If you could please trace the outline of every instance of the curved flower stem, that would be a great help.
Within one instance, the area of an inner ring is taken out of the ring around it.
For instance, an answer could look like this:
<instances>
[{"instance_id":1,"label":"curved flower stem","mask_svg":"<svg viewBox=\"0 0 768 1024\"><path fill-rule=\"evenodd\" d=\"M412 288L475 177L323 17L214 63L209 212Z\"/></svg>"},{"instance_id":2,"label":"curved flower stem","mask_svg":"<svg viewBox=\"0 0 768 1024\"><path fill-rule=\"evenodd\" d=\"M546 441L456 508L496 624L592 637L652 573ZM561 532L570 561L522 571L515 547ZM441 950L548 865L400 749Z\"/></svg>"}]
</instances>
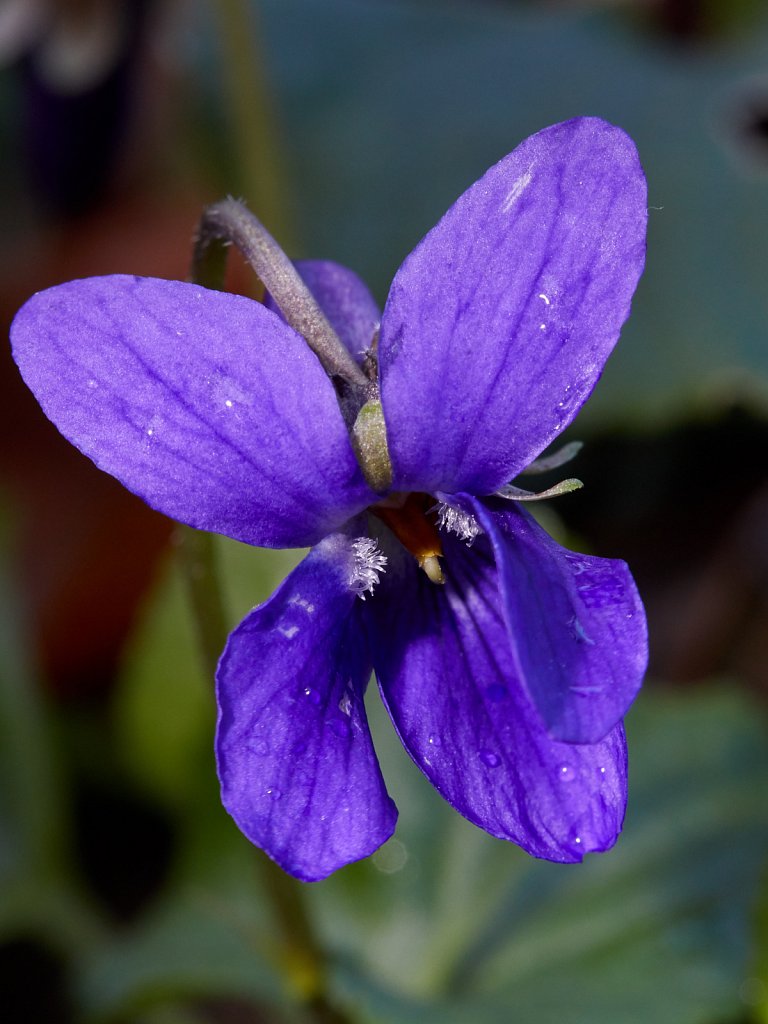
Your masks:
<instances>
[{"instance_id":1,"label":"curved flower stem","mask_svg":"<svg viewBox=\"0 0 768 1024\"><path fill-rule=\"evenodd\" d=\"M199 652L205 666L206 673L214 678L220 656L228 635L227 622L223 597L219 583L213 537L209 534L186 526L177 526L173 538L177 549L180 567L185 580L187 592L197 635Z\"/></svg>"},{"instance_id":2,"label":"curved flower stem","mask_svg":"<svg viewBox=\"0 0 768 1024\"><path fill-rule=\"evenodd\" d=\"M274 116L273 98L266 72L267 62L262 43L259 4L249 0L219 0L210 7L218 25L219 71L226 100L224 112L228 123L228 137L234 160L236 193L247 196L257 210L269 210L270 222L284 243L290 236L290 220L282 188L285 177L282 168L279 127Z\"/></svg>"},{"instance_id":3,"label":"curved flower stem","mask_svg":"<svg viewBox=\"0 0 768 1024\"><path fill-rule=\"evenodd\" d=\"M228 244L236 244L285 314L288 323L304 336L328 373L341 377L358 390L369 382L336 335L286 256L259 221L240 203L230 198L208 207L202 215L193 255L192 280L208 288L223 289ZM329 997L327 975L328 961L308 914L301 884L289 877L259 850L256 861L265 900L269 903L279 934L272 948L275 965L292 994L302 1003L309 1019L317 1024L353 1024L353 1019L334 1005ZM181 526L179 550L206 667L213 678L228 632L225 604L217 569L212 535Z\"/></svg>"},{"instance_id":4,"label":"curved flower stem","mask_svg":"<svg viewBox=\"0 0 768 1024\"><path fill-rule=\"evenodd\" d=\"M270 945L274 964L282 975L288 990L304 1007L309 1020L317 1024L353 1024L353 1018L334 1005L329 997L327 976L328 960L318 938L307 910L301 885L283 872L262 851L257 851L256 865L260 878L262 891L278 930L277 941ZM202 654L207 669L213 676L227 636L225 605L217 571L213 535L181 526L177 535L180 564L185 577Z\"/></svg>"},{"instance_id":5,"label":"curved flower stem","mask_svg":"<svg viewBox=\"0 0 768 1024\"><path fill-rule=\"evenodd\" d=\"M192 272L193 280L212 288L222 289L226 257L226 245L236 245L280 308L287 322L302 336L319 359L329 376L341 378L362 394L370 388L370 382L338 337L291 262L257 218L240 201L228 198L209 206L203 211L194 246Z\"/></svg>"}]
</instances>

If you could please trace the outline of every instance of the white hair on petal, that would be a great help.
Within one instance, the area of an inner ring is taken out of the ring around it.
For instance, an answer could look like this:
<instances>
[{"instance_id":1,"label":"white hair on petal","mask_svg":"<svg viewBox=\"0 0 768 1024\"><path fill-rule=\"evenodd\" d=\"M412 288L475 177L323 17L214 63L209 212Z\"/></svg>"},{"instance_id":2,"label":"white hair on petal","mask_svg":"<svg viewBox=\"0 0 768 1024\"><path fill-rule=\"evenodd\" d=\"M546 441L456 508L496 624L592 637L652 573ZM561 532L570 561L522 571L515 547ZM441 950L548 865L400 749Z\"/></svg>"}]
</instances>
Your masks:
<instances>
[{"instance_id":1,"label":"white hair on petal","mask_svg":"<svg viewBox=\"0 0 768 1024\"><path fill-rule=\"evenodd\" d=\"M469 547L478 535L483 532L475 517L440 500L436 508L439 528L453 533L466 542Z\"/></svg>"},{"instance_id":2,"label":"white hair on petal","mask_svg":"<svg viewBox=\"0 0 768 1024\"><path fill-rule=\"evenodd\" d=\"M365 593L372 593L374 588L378 584L380 574L386 571L387 558L379 550L376 541L368 537L358 537L351 543L352 561L349 583L352 590L365 601Z\"/></svg>"}]
</instances>

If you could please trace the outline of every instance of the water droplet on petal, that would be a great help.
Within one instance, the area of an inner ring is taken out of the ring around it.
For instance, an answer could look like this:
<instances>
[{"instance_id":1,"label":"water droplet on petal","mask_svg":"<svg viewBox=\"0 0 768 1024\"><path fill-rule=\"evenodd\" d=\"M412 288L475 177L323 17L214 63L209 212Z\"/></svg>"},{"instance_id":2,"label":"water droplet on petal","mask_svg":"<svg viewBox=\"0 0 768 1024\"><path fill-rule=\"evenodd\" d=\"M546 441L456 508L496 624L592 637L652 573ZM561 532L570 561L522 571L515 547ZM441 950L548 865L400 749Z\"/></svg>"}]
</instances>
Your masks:
<instances>
[{"instance_id":1,"label":"water droplet on petal","mask_svg":"<svg viewBox=\"0 0 768 1024\"><path fill-rule=\"evenodd\" d=\"M266 789L266 794L274 800L279 800L282 795L281 791L275 787L270 787Z\"/></svg>"},{"instance_id":2,"label":"water droplet on petal","mask_svg":"<svg viewBox=\"0 0 768 1024\"><path fill-rule=\"evenodd\" d=\"M558 771L558 778L563 782L572 782L575 777L575 773L572 767L568 765L562 765Z\"/></svg>"},{"instance_id":3,"label":"water droplet on petal","mask_svg":"<svg viewBox=\"0 0 768 1024\"><path fill-rule=\"evenodd\" d=\"M482 762L488 767L492 768L497 767L500 763L500 757L494 752L485 748L479 751L479 756Z\"/></svg>"},{"instance_id":4,"label":"water droplet on petal","mask_svg":"<svg viewBox=\"0 0 768 1024\"><path fill-rule=\"evenodd\" d=\"M430 734L428 738L428 743L432 746L441 746L441 739L439 735L435 734Z\"/></svg>"},{"instance_id":5,"label":"water droplet on petal","mask_svg":"<svg viewBox=\"0 0 768 1024\"><path fill-rule=\"evenodd\" d=\"M350 732L350 727L347 720L340 718L332 718L328 723L329 726L334 733L339 737L343 739L349 736Z\"/></svg>"},{"instance_id":6,"label":"water droplet on petal","mask_svg":"<svg viewBox=\"0 0 768 1024\"><path fill-rule=\"evenodd\" d=\"M568 624L577 640L589 646L594 646L595 642L586 632L580 620L575 615L569 620Z\"/></svg>"},{"instance_id":7,"label":"water droplet on petal","mask_svg":"<svg viewBox=\"0 0 768 1024\"><path fill-rule=\"evenodd\" d=\"M313 705L318 706L321 702L321 698L319 692L310 687L305 687L303 692L306 697Z\"/></svg>"},{"instance_id":8,"label":"water droplet on petal","mask_svg":"<svg viewBox=\"0 0 768 1024\"><path fill-rule=\"evenodd\" d=\"M493 683L486 688L485 692L487 699L495 703L500 702L508 697L508 688L503 684L497 683Z\"/></svg>"}]
</instances>

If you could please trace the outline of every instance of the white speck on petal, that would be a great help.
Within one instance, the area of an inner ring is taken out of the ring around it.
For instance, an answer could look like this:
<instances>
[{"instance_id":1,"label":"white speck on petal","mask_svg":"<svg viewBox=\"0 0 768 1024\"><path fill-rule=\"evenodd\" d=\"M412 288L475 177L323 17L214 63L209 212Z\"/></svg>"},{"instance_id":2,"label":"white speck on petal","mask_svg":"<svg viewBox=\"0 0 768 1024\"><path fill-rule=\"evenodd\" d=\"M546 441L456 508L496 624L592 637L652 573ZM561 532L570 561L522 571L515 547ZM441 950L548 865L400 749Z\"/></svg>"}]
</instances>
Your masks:
<instances>
[{"instance_id":1,"label":"white speck on petal","mask_svg":"<svg viewBox=\"0 0 768 1024\"><path fill-rule=\"evenodd\" d=\"M288 639L292 639L299 631L299 627L295 625L288 627L278 627L278 631L284 636Z\"/></svg>"},{"instance_id":2,"label":"white speck on petal","mask_svg":"<svg viewBox=\"0 0 768 1024\"><path fill-rule=\"evenodd\" d=\"M157 413L151 417L144 430L147 437L152 438L157 433L159 428L163 426L163 417L158 413Z\"/></svg>"},{"instance_id":3,"label":"white speck on petal","mask_svg":"<svg viewBox=\"0 0 768 1024\"><path fill-rule=\"evenodd\" d=\"M222 405L229 409L236 405L247 409L252 403L252 397L239 385L238 381L223 372L218 371L205 381L207 385L211 390L211 395L214 405Z\"/></svg>"},{"instance_id":4,"label":"white speck on petal","mask_svg":"<svg viewBox=\"0 0 768 1024\"><path fill-rule=\"evenodd\" d=\"M352 705L351 699L348 693L345 693L340 700L338 705L339 709L344 715L349 716L351 715Z\"/></svg>"},{"instance_id":5,"label":"white speck on petal","mask_svg":"<svg viewBox=\"0 0 768 1024\"><path fill-rule=\"evenodd\" d=\"M543 293L539 293L538 297L543 300L546 304L548 306L551 304L549 299L547 295Z\"/></svg>"},{"instance_id":6,"label":"white speck on petal","mask_svg":"<svg viewBox=\"0 0 768 1024\"><path fill-rule=\"evenodd\" d=\"M516 180L506 197L501 207L501 212L506 213L510 211L512 207L531 183L532 177L532 164L525 173Z\"/></svg>"}]
</instances>

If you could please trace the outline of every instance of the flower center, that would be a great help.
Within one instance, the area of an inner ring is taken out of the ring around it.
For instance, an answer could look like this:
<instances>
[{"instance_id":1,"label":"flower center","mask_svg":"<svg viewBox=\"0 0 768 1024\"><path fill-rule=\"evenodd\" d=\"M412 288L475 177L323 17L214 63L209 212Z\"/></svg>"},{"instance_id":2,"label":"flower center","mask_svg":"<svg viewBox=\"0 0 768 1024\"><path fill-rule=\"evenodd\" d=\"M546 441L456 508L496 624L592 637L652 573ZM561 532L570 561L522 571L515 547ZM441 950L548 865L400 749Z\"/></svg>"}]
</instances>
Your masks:
<instances>
[{"instance_id":1,"label":"flower center","mask_svg":"<svg viewBox=\"0 0 768 1024\"><path fill-rule=\"evenodd\" d=\"M435 506L434 498L427 494L414 492L406 494L393 494L379 504L370 507L370 511L384 522L402 544L416 559L431 581L435 583L444 583L444 578L439 560L443 553L435 515L429 511Z\"/></svg>"}]
</instances>

